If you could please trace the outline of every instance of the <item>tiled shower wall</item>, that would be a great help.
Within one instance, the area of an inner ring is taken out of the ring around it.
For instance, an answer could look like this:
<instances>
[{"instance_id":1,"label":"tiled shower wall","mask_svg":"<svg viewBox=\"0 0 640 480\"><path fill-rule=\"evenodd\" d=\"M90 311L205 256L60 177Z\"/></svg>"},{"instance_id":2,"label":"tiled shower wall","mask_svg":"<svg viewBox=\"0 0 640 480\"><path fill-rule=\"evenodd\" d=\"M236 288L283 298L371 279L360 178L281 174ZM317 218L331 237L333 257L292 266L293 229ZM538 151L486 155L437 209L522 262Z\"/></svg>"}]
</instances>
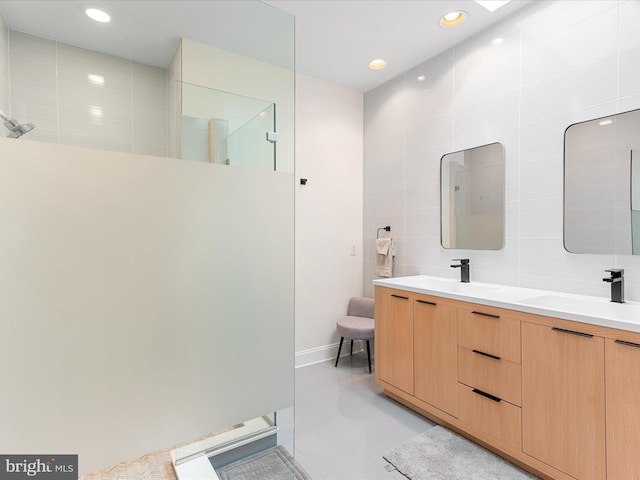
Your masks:
<instances>
[{"instance_id":1,"label":"tiled shower wall","mask_svg":"<svg viewBox=\"0 0 640 480\"><path fill-rule=\"evenodd\" d=\"M168 74L169 81L167 86L168 90L168 156L174 158L182 158L181 136L180 132L182 105L182 46L180 41L180 44L175 52L169 67Z\"/></svg>"},{"instance_id":2,"label":"tiled shower wall","mask_svg":"<svg viewBox=\"0 0 640 480\"><path fill-rule=\"evenodd\" d=\"M365 94L365 227L365 294L373 296L374 248L377 228L390 225L397 251L394 276L422 274L456 278L460 272L449 267L453 258L470 257L471 280L601 296L609 295L604 268L624 267L627 280L627 298L640 301L640 260L639 256L570 254L563 247L563 131L569 124L640 107L640 8L639 0L617 1L536 1L494 27ZM505 245L500 251L444 250L440 244L439 177L440 159L443 154L499 141L505 146Z\"/></svg>"},{"instance_id":3,"label":"tiled shower wall","mask_svg":"<svg viewBox=\"0 0 640 480\"><path fill-rule=\"evenodd\" d=\"M8 115L9 111L9 73L8 66L9 68L8 59L8 30L1 12L0 13L0 111Z\"/></svg>"},{"instance_id":4,"label":"tiled shower wall","mask_svg":"<svg viewBox=\"0 0 640 480\"><path fill-rule=\"evenodd\" d=\"M29 139L41 141L160 156L168 156L168 74L166 70L72 46L11 30L9 36L10 114L19 121L35 123L36 129L29 133Z\"/></svg>"}]
</instances>

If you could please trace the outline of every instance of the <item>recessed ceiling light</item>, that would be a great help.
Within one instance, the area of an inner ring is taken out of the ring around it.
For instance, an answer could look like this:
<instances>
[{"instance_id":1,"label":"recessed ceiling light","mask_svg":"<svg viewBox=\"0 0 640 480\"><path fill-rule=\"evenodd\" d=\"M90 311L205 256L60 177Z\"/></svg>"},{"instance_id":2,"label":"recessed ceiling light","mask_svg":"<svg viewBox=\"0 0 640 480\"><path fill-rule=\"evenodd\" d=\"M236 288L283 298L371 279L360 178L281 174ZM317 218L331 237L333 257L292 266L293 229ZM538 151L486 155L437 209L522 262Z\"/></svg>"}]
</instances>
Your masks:
<instances>
[{"instance_id":1,"label":"recessed ceiling light","mask_svg":"<svg viewBox=\"0 0 640 480\"><path fill-rule=\"evenodd\" d=\"M381 70L387 67L387 62L383 59L375 59L371 61L370 61L368 65L368 68L372 70Z\"/></svg>"},{"instance_id":2,"label":"recessed ceiling light","mask_svg":"<svg viewBox=\"0 0 640 480\"><path fill-rule=\"evenodd\" d=\"M504 38L498 37L497 37L492 40L491 39L491 44L496 45L498 45L504 42Z\"/></svg>"},{"instance_id":3,"label":"recessed ceiling light","mask_svg":"<svg viewBox=\"0 0 640 480\"><path fill-rule=\"evenodd\" d=\"M417 78L418 81L422 82L426 80L426 76L424 75L419 75Z\"/></svg>"},{"instance_id":4,"label":"recessed ceiling light","mask_svg":"<svg viewBox=\"0 0 640 480\"><path fill-rule=\"evenodd\" d=\"M466 17L466 13L463 11L452 11L441 18L439 23L442 27L449 28L454 27L463 23Z\"/></svg>"},{"instance_id":5,"label":"recessed ceiling light","mask_svg":"<svg viewBox=\"0 0 640 480\"><path fill-rule=\"evenodd\" d=\"M85 14L90 18L96 21L101 23L105 23L110 22L111 18L109 14L102 9L98 7L94 6L85 7Z\"/></svg>"},{"instance_id":6,"label":"recessed ceiling light","mask_svg":"<svg viewBox=\"0 0 640 480\"><path fill-rule=\"evenodd\" d=\"M505 5L509 3L512 0L474 0L475 2L476 3L485 8L491 12L492 12Z\"/></svg>"}]
</instances>

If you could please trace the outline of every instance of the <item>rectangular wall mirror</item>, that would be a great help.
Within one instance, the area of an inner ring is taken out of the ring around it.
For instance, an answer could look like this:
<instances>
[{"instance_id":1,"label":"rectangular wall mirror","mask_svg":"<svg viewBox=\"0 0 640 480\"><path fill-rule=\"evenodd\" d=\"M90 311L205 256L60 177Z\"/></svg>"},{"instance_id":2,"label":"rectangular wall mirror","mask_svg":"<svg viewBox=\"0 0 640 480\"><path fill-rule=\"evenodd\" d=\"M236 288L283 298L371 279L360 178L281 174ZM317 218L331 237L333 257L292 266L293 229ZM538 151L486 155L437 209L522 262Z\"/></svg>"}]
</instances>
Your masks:
<instances>
[{"instance_id":1,"label":"rectangular wall mirror","mask_svg":"<svg viewBox=\"0 0 640 480\"><path fill-rule=\"evenodd\" d=\"M567 251L575 253L624 254L640 254L640 134L640 110L634 110L571 125L565 130L564 141L564 246Z\"/></svg>"},{"instance_id":2,"label":"rectangular wall mirror","mask_svg":"<svg viewBox=\"0 0 640 480\"><path fill-rule=\"evenodd\" d=\"M500 250L504 243L504 148L499 142L443 155L441 161L441 244L445 249Z\"/></svg>"}]
</instances>

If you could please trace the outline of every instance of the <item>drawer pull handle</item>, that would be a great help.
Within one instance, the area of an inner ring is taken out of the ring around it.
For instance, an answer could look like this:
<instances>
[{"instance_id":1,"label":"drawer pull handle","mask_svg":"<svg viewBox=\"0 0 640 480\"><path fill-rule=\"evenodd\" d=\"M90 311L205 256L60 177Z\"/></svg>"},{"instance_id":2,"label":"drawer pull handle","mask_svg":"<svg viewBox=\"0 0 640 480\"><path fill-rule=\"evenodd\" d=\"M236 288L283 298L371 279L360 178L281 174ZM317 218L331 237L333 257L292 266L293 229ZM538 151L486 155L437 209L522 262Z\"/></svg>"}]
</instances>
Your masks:
<instances>
[{"instance_id":1,"label":"drawer pull handle","mask_svg":"<svg viewBox=\"0 0 640 480\"><path fill-rule=\"evenodd\" d=\"M408 300L408 297L400 296L401 295L392 294L391 296L395 298L404 300Z\"/></svg>"},{"instance_id":2,"label":"drawer pull handle","mask_svg":"<svg viewBox=\"0 0 640 480\"><path fill-rule=\"evenodd\" d=\"M625 341L621 340L615 340L615 343L632 347L639 348L640 348L640 344Z\"/></svg>"},{"instance_id":3,"label":"drawer pull handle","mask_svg":"<svg viewBox=\"0 0 640 480\"><path fill-rule=\"evenodd\" d=\"M496 360L500 360L501 358L501 357L490 354L477 350L473 349L472 352L477 354L491 358Z\"/></svg>"},{"instance_id":4,"label":"drawer pull handle","mask_svg":"<svg viewBox=\"0 0 640 480\"><path fill-rule=\"evenodd\" d=\"M473 311L470 313L478 315L492 318L499 319L500 317L499 315L491 314L477 311Z\"/></svg>"},{"instance_id":5,"label":"drawer pull handle","mask_svg":"<svg viewBox=\"0 0 640 480\"><path fill-rule=\"evenodd\" d=\"M433 306L437 306L437 303L423 300L416 300L417 303L419 303Z\"/></svg>"},{"instance_id":6,"label":"drawer pull handle","mask_svg":"<svg viewBox=\"0 0 640 480\"><path fill-rule=\"evenodd\" d=\"M552 330L562 333L570 334L589 338L592 338L593 336L592 334L588 334L586 333L569 330L556 327L552 327Z\"/></svg>"},{"instance_id":7,"label":"drawer pull handle","mask_svg":"<svg viewBox=\"0 0 640 480\"><path fill-rule=\"evenodd\" d=\"M502 401L500 398L474 388L472 391L474 393L489 399L493 401L498 403Z\"/></svg>"}]
</instances>

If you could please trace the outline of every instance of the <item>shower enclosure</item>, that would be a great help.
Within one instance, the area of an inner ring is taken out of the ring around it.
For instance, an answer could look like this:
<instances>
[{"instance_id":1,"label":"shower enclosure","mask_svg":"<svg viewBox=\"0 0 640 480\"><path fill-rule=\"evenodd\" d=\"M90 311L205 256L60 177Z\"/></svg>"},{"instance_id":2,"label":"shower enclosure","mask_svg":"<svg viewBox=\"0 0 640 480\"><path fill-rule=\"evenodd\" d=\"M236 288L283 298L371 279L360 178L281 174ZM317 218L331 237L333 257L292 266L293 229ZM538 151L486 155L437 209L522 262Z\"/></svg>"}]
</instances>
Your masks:
<instances>
[{"instance_id":1,"label":"shower enclosure","mask_svg":"<svg viewBox=\"0 0 640 480\"><path fill-rule=\"evenodd\" d=\"M44 72L37 93L15 88L11 92L11 115L34 122L39 127L21 141L0 138L0 220L6 230L0 242L2 296L0 314L8 340L0 351L0 364L17 366L5 371L5 380L14 386L2 394L0 451L42 454L48 452L78 454L80 476L171 448L175 467L194 461L208 463L211 449L222 444L220 434L242 430L241 441L259 436L293 450L294 308L294 165L293 156L294 80L293 17L259 1L223 1L183 3L179 8L202 8L210 31L226 33L207 45L182 39L176 55L177 68L167 70L56 41L16 32L9 46L28 58L32 69ZM43 2L37 14L51 19L65 11L64 2ZM30 127L7 118L7 128L18 136ZM126 16L150 1L126 1ZM22 2L8 2L5 17ZM65 375L41 375L43 367ZM178 8L178 2L163 2L163 8ZM120 3L114 2L112 13L118 18Z\"/></svg>"}]
</instances>

